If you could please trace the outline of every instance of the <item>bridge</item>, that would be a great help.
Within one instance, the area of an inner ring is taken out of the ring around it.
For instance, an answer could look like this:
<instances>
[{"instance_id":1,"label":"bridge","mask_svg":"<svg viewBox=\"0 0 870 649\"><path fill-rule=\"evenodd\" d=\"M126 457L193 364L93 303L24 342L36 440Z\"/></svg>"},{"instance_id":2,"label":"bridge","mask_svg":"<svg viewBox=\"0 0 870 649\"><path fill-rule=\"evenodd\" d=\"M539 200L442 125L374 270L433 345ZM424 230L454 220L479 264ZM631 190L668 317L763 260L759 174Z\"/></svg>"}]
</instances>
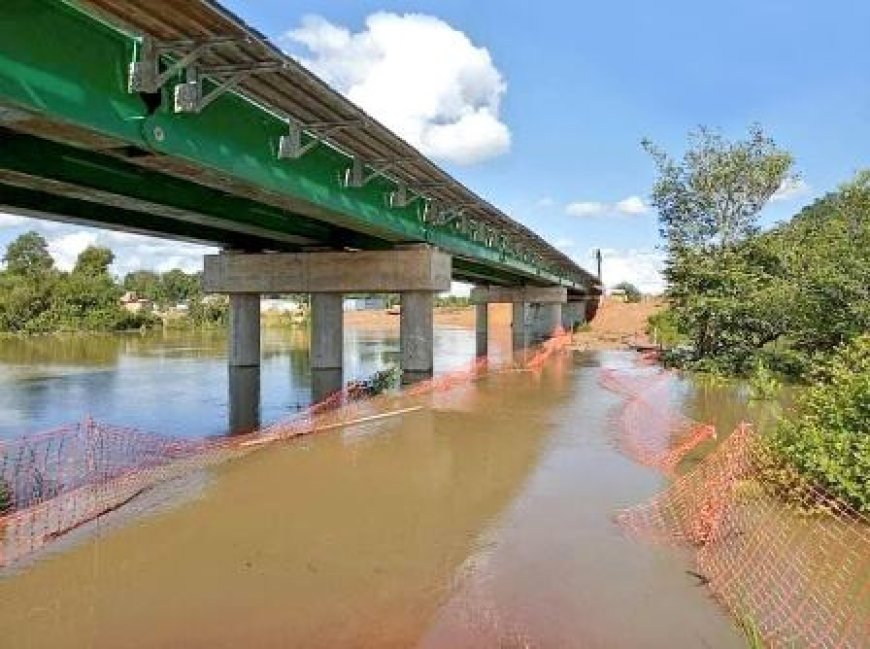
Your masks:
<instances>
[{"instance_id":1,"label":"bridge","mask_svg":"<svg viewBox=\"0 0 870 649\"><path fill-rule=\"evenodd\" d=\"M4 0L0 25L0 209L19 214L214 245L223 251L204 260L206 290L230 295L231 311L229 360L231 404L247 400L232 418L234 429L255 424L259 387L259 295L309 292L312 306L312 367L316 397L340 387L342 379L342 294L356 292L388 292L401 294L400 338L403 380L411 381L432 375L433 297L449 288L451 279L473 283L472 301L477 304L477 354L487 354L487 303L514 303L514 345L522 348L563 327L593 316L601 290L599 279L466 187L274 46L261 34L213 1L157 2L150 0Z\"/></svg>"}]
</instances>

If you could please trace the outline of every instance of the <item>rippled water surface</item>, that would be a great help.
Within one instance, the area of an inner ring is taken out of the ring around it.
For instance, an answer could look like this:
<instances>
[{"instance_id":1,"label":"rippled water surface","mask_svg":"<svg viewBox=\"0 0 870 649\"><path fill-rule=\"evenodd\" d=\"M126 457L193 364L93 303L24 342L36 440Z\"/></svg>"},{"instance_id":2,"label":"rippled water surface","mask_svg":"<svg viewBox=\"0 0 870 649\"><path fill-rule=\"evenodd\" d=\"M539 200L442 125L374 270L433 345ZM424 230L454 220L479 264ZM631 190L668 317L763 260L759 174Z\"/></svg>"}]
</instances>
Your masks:
<instances>
[{"instance_id":1,"label":"rippled water surface","mask_svg":"<svg viewBox=\"0 0 870 649\"><path fill-rule=\"evenodd\" d=\"M176 504L97 529L16 574L0 577L0 647L59 647L742 647L741 634L690 573L690 555L626 538L611 521L615 509L641 502L663 486L661 475L627 460L614 446L611 419L620 399L599 385L599 367L630 364L631 355L619 352L566 353L551 360L541 373L506 372L448 392L408 400L413 412L264 448L203 472L188 484L179 484ZM20 342L1 353L4 387L0 401L3 434L38 428L89 412L109 420L187 435L220 432L225 415L223 339L204 335L164 339L129 337L85 343L61 357L36 343ZM264 345L264 420L286 415L307 399L305 340L298 334L269 334ZM398 348L393 332L349 331L348 372L361 377L390 361ZM471 358L473 331L440 330L436 355L442 368L461 365ZM691 415L711 409L717 399L705 390L688 388L673 395Z\"/></svg>"}]
</instances>

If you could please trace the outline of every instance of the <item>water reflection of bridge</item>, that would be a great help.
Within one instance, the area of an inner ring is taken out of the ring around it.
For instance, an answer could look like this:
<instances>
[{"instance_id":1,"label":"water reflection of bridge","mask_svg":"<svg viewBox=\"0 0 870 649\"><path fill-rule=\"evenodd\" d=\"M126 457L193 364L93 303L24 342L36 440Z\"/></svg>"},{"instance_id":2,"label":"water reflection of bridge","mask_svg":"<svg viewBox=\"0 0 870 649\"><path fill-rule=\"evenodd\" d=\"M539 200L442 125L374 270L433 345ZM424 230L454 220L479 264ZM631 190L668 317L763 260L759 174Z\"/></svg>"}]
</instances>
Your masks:
<instances>
[{"instance_id":1,"label":"water reflection of bridge","mask_svg":"<svg viewBox=\"0 0 870 649\"><path fill-rule=\"evenodd\" d=\"M205 260L207 288L231 295L230 385L235 396L234 428L256 425L260 363L259 296L265 293L310 293L312 297L311 363L316 397L342 384L342 293L389 292L401 294L401 362L407 382L432 375L432 297L456 279L478 284L480 354L486 352L486 302L513 302L515 341L519 347L546 336L559 325L573 325L593 309L600 291L599 280L535 234L471 192L410 146L272 46L261 35L212 1L186 5L138 0L92 0L72 6L60 0L6 0L0 34L0 205L5 210L61 220L219 245L228 252Z\"/></svg>"}]
</instances>

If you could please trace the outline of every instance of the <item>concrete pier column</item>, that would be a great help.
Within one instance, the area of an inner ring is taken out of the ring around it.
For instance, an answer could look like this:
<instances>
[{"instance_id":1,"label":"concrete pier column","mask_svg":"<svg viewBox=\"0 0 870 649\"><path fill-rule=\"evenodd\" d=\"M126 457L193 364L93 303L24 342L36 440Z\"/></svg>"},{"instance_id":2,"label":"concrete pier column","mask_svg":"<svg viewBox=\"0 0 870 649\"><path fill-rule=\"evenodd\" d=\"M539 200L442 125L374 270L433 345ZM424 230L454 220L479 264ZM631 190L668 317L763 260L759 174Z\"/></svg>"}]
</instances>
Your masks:
<instances>
[{"instance_id":1,"label":"concrete pier column","mask_svg":"<svg viewBox=\"0 0 870 649\"><path fill-rule=\"evenodd\" d=\"M488 319L488 303L483 303L475 306L476 351L476 357L486 357L488 354L488 336L489 332Z\"/></svg>"},{"instance_id":2,"label":"concrete pier column","mask_svg":"<svg viewBox=\"0 0 870 649\"><path fill-rule=\"evenodd\" d=\"M531 317L531 305L525 302L514 302L512 305L512 346L514 350L522 350L527 348L532 344L530 327Z\"/></svg>"},{"instance_id":3,"label":"concrete pier column","mask_svg":"<svg viewBox=\"0 0 870 649\"><path fill-rule=\"evenodd\" d=\"M312 374L312 400L317 403L343 388L343 295L339 293L312 293L311 298L310 341L310 363Z\"/></svg>"},{"instance_id":4,"label":"concrete pier column","mask_svg":"<svg viewBox=\"0 0 870 649\"><path fill-rule=\"evenodd\" d=\"M228 362L229 372L229 427L231 433L249 432L259 427L260 421L260 295L255 293L237 293L230 295L230 316Z\"/></svg>"},{"instance_id":5,"label":"concrete pier column","mask_svg":"<svg viewBox=\"0 0 870 649\"><path fill-rule=\"evenodd\" d=\"M562 325L565 330L570 332L574 330L574 327L582 324L585 320L585 303L578 301L569 301L562 305Z\"/></svg>"},{"instance_id":6,"label":"concrete pier column","mask_svg":"<svg viewBox=\"0 0 870 649\"><path fill-rule=\"evenodd\" d=\"M541 304L539 313L540 323L539 334L543 340L551 338L562 325L562 303L549 303L547 304Z\"/></svg>"},{"instance_id":7,"label":"concrete pier column","mask_svg":"<svg viewBox=\"0 0 870 649\"><path fill-rule=\"evenodd\" d=\"M434 293L430 291L407 291L401 293L400 326L400 345L402 376L402 382L407 384L432 377L434 365L434 353L433 349L434 329L433 311Z\"/></svg>"}]
</instances>

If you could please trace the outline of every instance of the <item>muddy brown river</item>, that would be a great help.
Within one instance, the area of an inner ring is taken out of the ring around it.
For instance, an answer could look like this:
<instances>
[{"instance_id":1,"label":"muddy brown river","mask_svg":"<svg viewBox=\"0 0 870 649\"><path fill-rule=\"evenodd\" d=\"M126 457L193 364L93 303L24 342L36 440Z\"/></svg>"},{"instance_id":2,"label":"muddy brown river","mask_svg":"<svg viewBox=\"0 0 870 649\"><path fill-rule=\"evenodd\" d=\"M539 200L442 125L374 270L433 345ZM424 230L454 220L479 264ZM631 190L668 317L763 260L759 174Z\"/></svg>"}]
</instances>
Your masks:
<instances>
[{"instance_id":1,"label":"muddy brown river","mask_svg":"<svg viewBox=\"0 0 870 649\"><path fill-rule=\"evenodd\" d=\"M625 458L615 447L611 419L620 399L599 385L599 367L631 364L628 352L563 353L550 361L541 373L509 372L412 401L419 408L406 414L273 445L159 488L130 507L77 532L31 563L0 577L0 647L413 647L436 648L491 647L745 647L741 632L692 575L690 554L628 538L611 521L616 509L643 501L662 487L664 477ZM190 378L219 371L220 355L198 338L199 352L178 352L185 342L157 343L82 367L45 358L3 378L20 394L51 375L47 389L76 395L75 376L91 384L95 373L111 373L110 386L139 375L144 386L169 375L167 365L180 372L191 411L220 410L220 398L209 384L197 401ZM745 401L732 390L686 385L672 396L685 412L700 419L715 412L724 426L739 418ZM264 412L273 414L294 407L293 378L271 376L265 364ZM395 345L391 332L356 334L378 358L351 367L377 367ZM473 332L453 330L438 335L457 366L473 347ZM271 343L272 359L286 369L301 358L288 339ZM217 415L200 419L208 434L220 426ZM18 411L7 392L0 402L6 412ZM169 397L164 414L182 406ZM104 393L101 408L116 408Z\"/></svg>"}]
</instances>

